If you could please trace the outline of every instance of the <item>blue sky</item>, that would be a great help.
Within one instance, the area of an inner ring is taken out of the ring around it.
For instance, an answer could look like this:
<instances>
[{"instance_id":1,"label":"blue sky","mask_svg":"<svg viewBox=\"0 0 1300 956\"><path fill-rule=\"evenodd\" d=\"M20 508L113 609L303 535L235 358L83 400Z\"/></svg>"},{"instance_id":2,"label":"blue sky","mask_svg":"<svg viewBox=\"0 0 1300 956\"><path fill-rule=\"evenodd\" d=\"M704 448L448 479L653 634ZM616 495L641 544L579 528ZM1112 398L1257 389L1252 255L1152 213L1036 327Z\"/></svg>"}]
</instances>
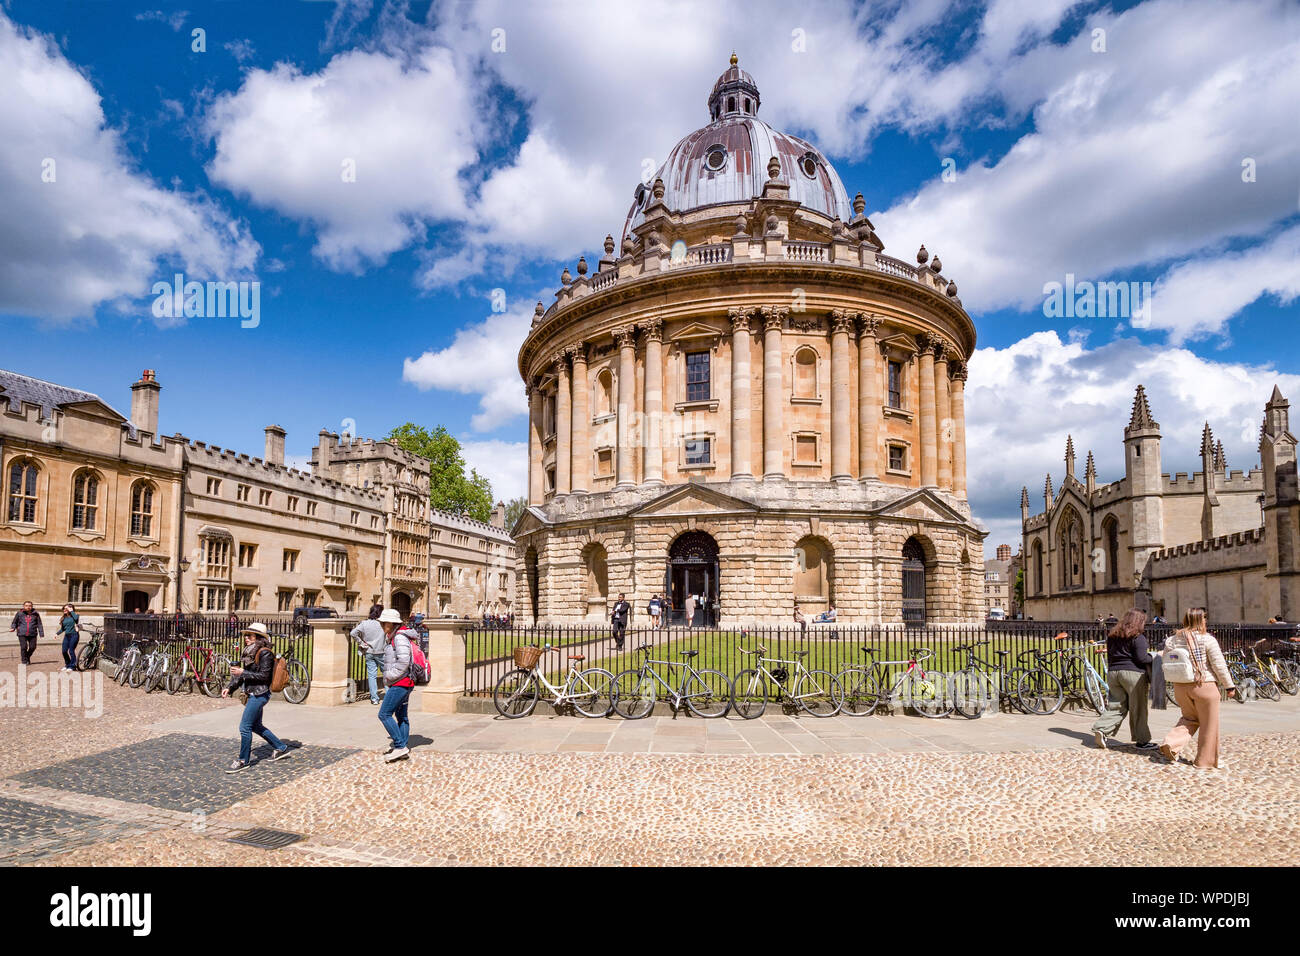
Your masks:
<instances>
[{"instance_id":1,"label":"blue sky","mask_svg":"<svg viewBox=\"0 0 1300 956\"><path fill-rule=\"evenodd\" d=\"M1150 0L1144 3L970 2L667 4L188 3L173 5L0 0L0 318L6 344L0 366L97 392L121 410L141 368L155 368L163 385L162 430L257 453L265 423L287 428L289 455L306 455L320 427L379 435L403 421L448 425L504 498L524 491L524 398L512 357L537 299L549 303L561 270L620 230L634 187L680 138L707 121L704 98L733 47L763 92L762 119L815 141L833 160L851 195L860 189L888 253L910 261L920 241L942 256L980 333L968 388L972 505L998 541L1016 541L1020 485L1040 499L1045 471L1059 484L1066 432L1096 452L1103 482L1120 476L1120 436L1136 382L1145 383L1165 432L1165 470L1194 470L1202 421L1209 420L1235 468L1257 463L1253 432L1273 384L1299 397L1294 322L1300 283L1300 24L1295 3ZM230 318L154 319L151 286L180 270L190 279L261 281L260 324L247 330ZM1151 317L1054 318L1043 315L1043 285L1075 277L1152 283ZM503 290L505 312L492 312L492 290ZM55 181L41 180L46 160L55 160Z\"/></svg>"}]
</instances>

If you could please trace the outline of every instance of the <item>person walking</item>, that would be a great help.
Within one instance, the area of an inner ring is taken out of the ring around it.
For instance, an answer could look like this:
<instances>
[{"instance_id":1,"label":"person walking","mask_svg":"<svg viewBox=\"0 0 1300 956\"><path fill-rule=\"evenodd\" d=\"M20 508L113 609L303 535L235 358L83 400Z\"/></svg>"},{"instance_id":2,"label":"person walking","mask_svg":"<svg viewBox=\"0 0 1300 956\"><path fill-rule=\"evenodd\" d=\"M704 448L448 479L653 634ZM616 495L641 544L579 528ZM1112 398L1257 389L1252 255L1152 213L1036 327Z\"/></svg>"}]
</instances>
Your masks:
<instances>
[{"instance_id":1,"label":"person walking","mask_svg":"<svg viewBox=\"0 0 1300 956\"><path fill-rule=\"evenodd\" d=\"M685 608L686 623L689 628L693 626L696 607L696 596L692 593L688 593L684 603Z\"/></svg>"},{"instance_id":2,"label":"person walking","mask_svg":"<svg viewBox=\"0 0 1300 956\"><path fill-rule=\"evenodd\" d=\"M231 763L226 772L233 775L251 767L251 739L254 732L272 746L273 751L270 759L274 761L288 757L290 753L289 747L264 725L262 715L271 693L270 688L275 662L275 655L266 626L261 623L252 623L242 633L245 643L241 656L241 666L231 668L231 682L222 690L222 698L228 698L236 689L243 688L246 698L239 726L240 740L240 756Z\"/></svg>"},{"instance_id":3,"label":"person walking","mask_svg":"<svg viewBox=\"0 0 1300 956\"><path fill-rule=\"evenodd\" d=\"M58 627L58 634L62 640L62 653L64 661L63 671L74 671L78 670L76 649L79 642L79 617L73 605L69 604L64 606Z\"/></svg>"},{"instance_id":4,"label":"person walking","mask_svg":"<svg viewBox=\"0 0 1300 956\"><path fill-rule=\"evenodd\" d=\"M1184 613L1181 629L1170 635L1165 644L1166 658L1173 649L1186 649L1191 660L1191 681L1172 679L1176 701L1182 712L1181 718L1166 736L1160 746L1160 753L1171 763L1176 762L1179 751L1199 732L1199 741L1194 766L1200 769L1220 769L1218 756L1219 732L1220 687L1226 688L1227 697L1234 697L1237 691L1218 642L1207 630L1205 608L1192 608Z\"/></svg>"},{"instance_id":5,"label":"person walking","mask_svg":"<svg viewBox=\"0 0 1300 956\"><path fill-rule=\"evenodd\" d=\"M1126 714L1134 743L1139 750L1154 750L1157 745L1152 742L1148 721L1148 701L1151 666L1153 662L1144 633L1146 613L1135 608L1126 612L1107 635L1107 680L1109 687L1107 708L1092 725L1096 747L1107 750L1107 737L1114 737Z\"/></svg>"},{"instance_id":6,"label":"person walking","mask_svg":"<svg viewBox=\"0 0 1300 956\"><path fill-rule=\"evenodd\" d=\"M625 593L620 593L612 611L611 620L615 645L617 650L622 650L624 646L626 628L628 623L628 615L630 611L630 605L625 599Z\"/></svg>"},{"instance_id":7,"label":"person walking","mask_svg":"<svg viewBox=\"0 0 1300 956\"><path fill-rule=\"evenodd\" d=\"M15 615L11 624L10 631L16 631L19 640L21 661L23 665L29 665L36 648L38 638L43 638L43 626L39 612L35 611L33 603L28 600Z\"/></svg>"},{"instance_id":8,"label":"person walking","mask_svg":"<svg viewBox=\"0 0 1300 956\"><path fill-rule=\"evenodd\" d=\"M378 620L366 619L351 630L350 636L357 641L365 658L365 669L371 704L377 706L380 701L378 690L378 677L383 671L385 632Z\"/></svg>"},{"instance_id":9,"label":"person walking","mask_svg":"<svg viewBox=\"0 0 1300 956\"><path fill-rule=\"evenodd\" d=\"M401 613L395 609L389 608L383 610L378 619L384 633L383 658L383 675L387 688L377 717L390 736L391 745L384 753L385 762L393 762L410 758L408 746L410 730L408 706L410 695L415 685L409 674L412 661L412 641L418 642L418 635L408 628L403 627Z\"/></svg>"},{"instance_id":10,"label":"person walking","mask_svg":"<svg viewBox=\"0 0 1300 956\"><path fill-rule=\"evenodd\" d=\"M647 611L651 620L652 628L657 629L661 628L662 604L657 593L652 596L647 607Z\"/></svg>"}]
</instances>

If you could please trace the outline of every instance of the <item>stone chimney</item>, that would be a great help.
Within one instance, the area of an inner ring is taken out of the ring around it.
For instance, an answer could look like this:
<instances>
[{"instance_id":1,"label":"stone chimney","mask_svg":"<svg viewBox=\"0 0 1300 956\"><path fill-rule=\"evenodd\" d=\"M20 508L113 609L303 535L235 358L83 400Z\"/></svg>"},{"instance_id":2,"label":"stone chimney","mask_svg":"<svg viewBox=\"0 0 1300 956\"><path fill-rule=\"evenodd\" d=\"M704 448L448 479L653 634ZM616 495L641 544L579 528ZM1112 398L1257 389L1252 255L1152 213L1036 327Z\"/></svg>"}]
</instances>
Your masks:
<instances>
[{"instance_id":1,"label":"stone chimney","mask_svg":"<svg viewBox=\"0 0 1300 956\"><path fill-rule=\"evenodd\" d=\"M319 470L318 474L322 476L328 476L331 463L331 453L334 440L333 434L323 427L318 434L318 446L316 460L316 464Z\"/></svg>"},{"instance_id":2,"label":"stone chimney","mask_svg":"<svg viewBox=\"0 0 1300 956\"><path fill-rule=\"evenodd\" d=\"M504 502L498 501L492 513L490 525L505 530L506 510Z\"/></svg>"},{"instance_id":3,"label":"stone chimney","mask_svg":"<svg viewBox=\"0 0 1300 956\"><path fill-rule=\"evenodd\" d=\"M156 382L154 370L145 368L141 375L141 379L132 385L131 422L138 432L148 432L151 437L157 435L160 385Z\"/></svg>"},{"instance_id":4,"label":"stone chimney","mask_svg":"<svg viewBox=\"0 0 1300 956\"><path fill-rule=\"evenodd\" d=\"M264 459L266 463L280 466L284 466L284 455L286 431L278 425L270 425L265 428L265 448Z\"/></svg>"},{"instance_id":5,"label":"stone chimney","mask_svg":"<svg viewBox=\"0 0 1300 956\"><path fill-rule=\"evenodd\" d=\"M999 561L1010 561L1011 557L1011 548L1009 544L1002 544L997 547L996 552L996 559Z\"/></svg>"}]
</instances>

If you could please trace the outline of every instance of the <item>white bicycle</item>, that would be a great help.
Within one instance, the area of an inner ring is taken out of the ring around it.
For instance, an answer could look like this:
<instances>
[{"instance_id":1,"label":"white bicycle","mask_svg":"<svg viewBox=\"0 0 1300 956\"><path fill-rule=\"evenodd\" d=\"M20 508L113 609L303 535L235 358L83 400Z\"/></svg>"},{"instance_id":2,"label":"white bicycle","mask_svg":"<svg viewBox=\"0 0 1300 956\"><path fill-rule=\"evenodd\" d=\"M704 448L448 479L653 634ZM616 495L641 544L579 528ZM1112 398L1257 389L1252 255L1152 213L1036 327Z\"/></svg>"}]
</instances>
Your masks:
<instances>
[{"instance_id":1,"label":"white bicycle","mask_svg":"<svg viewBox=\"0 0 1300 956\"><path fill-rule=\"evenodd\" d=\"M613 707L614 675L605 669L595 668L578 671L575 665L585 659L585 655L568 655L568 674L560 687L550 683L537 664L545 652L559 649L548 644L543 647L529 646L514 649L514 660L518 667L502 676L493 690L494 705L501 716L510 719L525 717L533 712L539 699L544 696L554 706L571 703L577 712L588 717L605 717Z\"/></svg>"}]
</instances>

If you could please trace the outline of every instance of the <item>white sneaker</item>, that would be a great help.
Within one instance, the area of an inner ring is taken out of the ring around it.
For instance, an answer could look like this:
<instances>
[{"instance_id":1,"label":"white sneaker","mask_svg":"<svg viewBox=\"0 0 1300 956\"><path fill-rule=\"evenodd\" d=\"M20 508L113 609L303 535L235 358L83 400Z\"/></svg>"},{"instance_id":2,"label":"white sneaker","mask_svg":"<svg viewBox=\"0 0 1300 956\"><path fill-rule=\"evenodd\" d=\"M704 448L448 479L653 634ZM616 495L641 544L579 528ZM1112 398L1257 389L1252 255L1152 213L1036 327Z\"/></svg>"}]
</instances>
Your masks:
<instances>
[{"instance_id":1,"label":"white sneaker","mask_svg":"<svg viewBox=\"0 0 1300 956\"><path fill-rule=\"evenodd\" d=\"M404 747L393 750L393 751L384 757L385 762L389 763L405 759L409 759L409 749Z\"/></svg>"},{"instance_id":2,"label":"white sneaker","mask_svg":"<svg viewBox=\"0 0 1300 956\"><path fill-rule=\"evenodd\" d=\"M1094 738L1097 748L1103 750L1107 750L1106 736L1101 731L1094 731Z\"/></svg>"}]
</instances>

